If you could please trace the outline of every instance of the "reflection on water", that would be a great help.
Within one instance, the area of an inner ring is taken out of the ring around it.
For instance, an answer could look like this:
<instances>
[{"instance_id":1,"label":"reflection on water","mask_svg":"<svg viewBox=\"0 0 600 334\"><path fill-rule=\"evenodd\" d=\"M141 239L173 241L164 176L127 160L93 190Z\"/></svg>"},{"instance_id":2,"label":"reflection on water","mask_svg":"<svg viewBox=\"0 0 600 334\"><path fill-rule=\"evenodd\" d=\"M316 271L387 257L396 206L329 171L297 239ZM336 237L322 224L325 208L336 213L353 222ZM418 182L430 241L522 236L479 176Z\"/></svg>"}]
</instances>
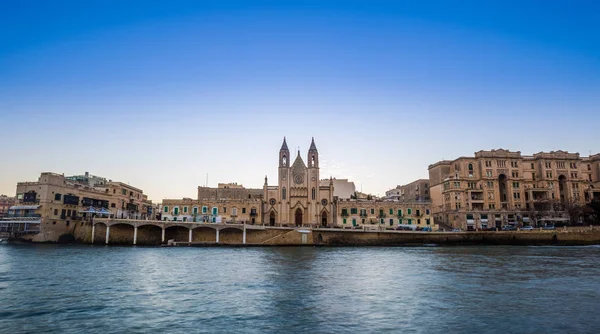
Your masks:
<instances>
[{"instance_id":1,"label":"reflection on water","mask_svg":"<svg viewBox=\"0 0 600 334\"><path fill-rule=\"evenodd\" d=\"M339 333L344 332L463 332L532 333L565 332L574 333L595 332L600 323L593 313L600 308L600 247L468 247L354 248L153 248L39 245L0 245L0 332L207 332L277 332Z\"/></svg>"}]
</instances>

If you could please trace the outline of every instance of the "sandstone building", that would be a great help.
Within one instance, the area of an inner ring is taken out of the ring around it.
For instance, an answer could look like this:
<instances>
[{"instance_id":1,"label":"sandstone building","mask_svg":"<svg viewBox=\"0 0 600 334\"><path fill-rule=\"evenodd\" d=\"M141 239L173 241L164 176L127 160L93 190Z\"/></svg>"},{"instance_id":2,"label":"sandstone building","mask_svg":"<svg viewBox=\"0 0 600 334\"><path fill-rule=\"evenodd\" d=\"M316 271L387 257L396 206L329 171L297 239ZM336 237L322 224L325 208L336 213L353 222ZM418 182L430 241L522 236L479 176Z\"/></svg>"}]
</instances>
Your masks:
<instances>
[{"instance_id":1,"label":"sandstone building","mask_svg":"<svg viewBox=\"0 0 600 334\"><path fill-rule=\"evenodd\" d=\"M411 197L407 197L405 202L399 203L379 200L351 199L356 193L354 183L344 179L320 179L319 153L313 138L305 162L298 151L293 161L285 137L278 156L278 173L275 185L270 185L266 176L263 189L247 189L235 183L220 183L217 188L198 187L198 199L166 199L162 201L161 219L165 221L259 224L274 226L297 226L359 228L364 226L393 227L404 225L411 227L434 227L430 214L429 202L418 201ZM411 184L411 189L417 189L422 184L420 180Z\"/></svg>"},{"instance_id":2,"label":"sandstone building","mask_svg":"<svg viewBox=\"0 0 600 334\"><path fill-rule=\"evenodd\" d=\"M595 199L600 199L600 154L580 158L579 153L571 153L562 151L542 152L528 156L502 149L476 152L473 157L461 157L450 161L446 160L437 162L429 166L430 191L432 202L432 211L435 221L455 227L467 229L499 227L506 224L530 224L537 225L553 222L569 222L568 207L572 205L583 205Z\"/></svg>"},{"instance_id":3,"label":"sandstone building","mask_svg":"<svg viewBox=\"0 0 600 334\"><path fill-rule=\"evenodd\" d=\"M8 215L9 208L13 206L15 202L15 198L13 197L9 197L5 195L0 195L0 218L1 218Z\"/></svg>"},{"instance_id":4,"label":"sandstone building","mask_svg":"<svg viewBox=\"0 0 600 334\"><path fill-rule=\"evenodd\" d=\"M429 186L429 179L420 179L405 185L399 185L395 188L387 191L386 194L386 199L400 201L430 201Z\"/></svg>"},{"instance_id":5,"label":"sandstone building","mask_svg":"<svg viewBox=\"0 0 600 334\"><path fill-rule=\"evenodd\" d=\"M118 218L145 219L152 216L152 204L142 190L121 182L115 182L99 177L89 175L69 176L53 173L43 172L36 182L18 182L17 187L15 204L9 208L9 217L26 217L41 218L42 224L40 233L50 233L45 240L55 240L60 234L68 232L75 223L86 220L93 216L108 216Z\"/></svg>"}]
</instances>

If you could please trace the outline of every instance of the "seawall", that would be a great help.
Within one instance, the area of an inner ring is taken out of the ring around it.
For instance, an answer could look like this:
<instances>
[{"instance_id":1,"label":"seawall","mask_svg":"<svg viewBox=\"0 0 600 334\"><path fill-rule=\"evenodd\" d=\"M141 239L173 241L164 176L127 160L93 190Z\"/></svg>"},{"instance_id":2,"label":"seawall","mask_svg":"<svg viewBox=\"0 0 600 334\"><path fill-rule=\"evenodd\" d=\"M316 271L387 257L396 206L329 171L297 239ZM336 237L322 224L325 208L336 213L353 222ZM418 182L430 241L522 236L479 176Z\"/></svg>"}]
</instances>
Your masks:
<instances>
[{"instance_id":1,"label":"seawall","mask_svg":"<svg viewBox=\"0 0 600 334\"><path fill-rule=\"evenodd\" d=\"M169 243L181 246L186 245L198 246L209 245L284 246L314 245L327 246L394 246L432 244L443 245L591 245L600 244L600 227L586 227L554 230L514 231L440 232L393 231L369 231L326 228L312 229L300 229L280 227L247 226L244 240L243 228L199 226L189 228L185 226L171 226L164 229L164 243L162 237L163 230L160 226L144 225L137 228L136 245L146 245L153 246ZM66 230L59 233L48 231L35 235L26 235L21 239L36 242L57 242L59 235L68 234L72 235L75 242L83 243L106 244L106 224L95 224L94 237L92 242L92 223L79 223ZM126 224L117 224L110 227L109 245L133 245L134 237L134 227ZM219 230L217 243L217 229Z\"/></svg>"}]
</instances>

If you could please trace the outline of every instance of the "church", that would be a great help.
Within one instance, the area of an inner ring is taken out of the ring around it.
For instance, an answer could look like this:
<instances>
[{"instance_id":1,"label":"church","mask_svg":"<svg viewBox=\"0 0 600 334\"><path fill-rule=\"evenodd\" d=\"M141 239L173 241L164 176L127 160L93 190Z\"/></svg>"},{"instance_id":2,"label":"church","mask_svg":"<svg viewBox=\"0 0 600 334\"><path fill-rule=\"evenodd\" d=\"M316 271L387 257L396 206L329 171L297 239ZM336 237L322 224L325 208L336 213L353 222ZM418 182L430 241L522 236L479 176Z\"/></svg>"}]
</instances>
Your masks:
<instances>
[{"instance_id":1,"label":"church","mask_svg":"<svg viewBox=\"0 0 600 334\"><path fill-rule=\"evenodd\" d=\"M279 162L277 186L269 186L267 176L263 188L263 200L262 221L271 226L283 224L289 226L333 226L335 221L335 205L333 195L334 191L333 180L322 182L319 175L319 154L313 138L308 151L305 163L298 150L293 162L285 137L279 153Z\"/></svg>"}]
</instances>

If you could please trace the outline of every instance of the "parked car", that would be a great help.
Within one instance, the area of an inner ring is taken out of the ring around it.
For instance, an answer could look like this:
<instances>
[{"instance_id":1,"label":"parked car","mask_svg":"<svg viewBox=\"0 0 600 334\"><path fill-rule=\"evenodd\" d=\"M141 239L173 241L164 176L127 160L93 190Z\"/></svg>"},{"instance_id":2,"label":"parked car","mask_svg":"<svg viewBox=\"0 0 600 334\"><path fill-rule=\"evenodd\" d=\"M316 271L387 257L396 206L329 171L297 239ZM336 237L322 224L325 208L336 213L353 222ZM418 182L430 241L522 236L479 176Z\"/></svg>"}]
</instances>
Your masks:
<instances>
[{"instance_id":1,"label":"parked car","mask_svg":"<svg viewBox=\"0 0 600 334\"><path fill-rule=\"evenodd\" d=\"M462 232L462 230L458 228L454 228L453 230L452 228L452 232Z\"/></svg>"},{"instance_id":2,"label":"parked car","mask_svg":"<svg viewBox=\"0 0 600 334\"><path fill-rule=\"evenodd\" d=\"M550 224L545 225L543 226L543 230L555 230L555 226Z\"/></svg>"},{"instance_id":3,"label":"parked car","mask_svg":"<svg viewBox=\"0 0 600 334\"><path fill-rule=\"evenodd\" d=\"M514 226L510 225L506 225L502 227L502 230L505 231L513 231L517 229Z\"/></svg>"},{"instance_id":4,"label":"parked car","mask_svg":"<svg viewBox=\"0 0 600 334\"><path fill-rule=\"evenodd\" d=\"M528 225L529 226L524 226L520 228L520 230L525 231L530 231L534 230L533 227Z\"/></svg>"}]
</instances>

